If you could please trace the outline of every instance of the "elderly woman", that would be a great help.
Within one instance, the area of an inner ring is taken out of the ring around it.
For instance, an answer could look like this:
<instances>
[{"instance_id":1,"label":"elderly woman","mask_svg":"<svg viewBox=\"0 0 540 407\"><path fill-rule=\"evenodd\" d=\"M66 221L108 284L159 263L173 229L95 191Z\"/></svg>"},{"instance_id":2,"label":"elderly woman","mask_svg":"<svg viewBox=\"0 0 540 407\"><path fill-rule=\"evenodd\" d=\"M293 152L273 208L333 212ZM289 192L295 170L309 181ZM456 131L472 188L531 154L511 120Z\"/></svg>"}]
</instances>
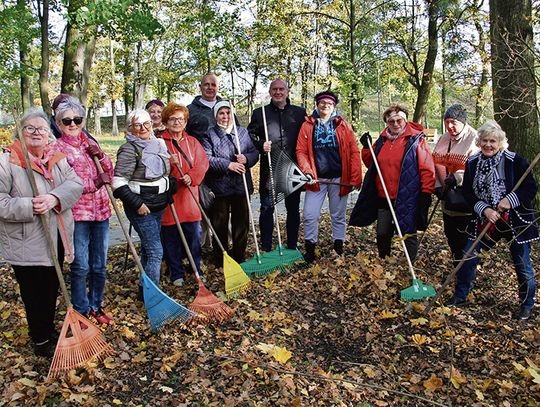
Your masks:
<instances>
[{"instance_id":1,"label":"elderly woman","mask_svg":"<svg viewBox=\"0 0 540 407\"><path fill-rule=\"evenodd\" d=\"M185 106L170 102L163 110L162 119L167 129L161 134L170 155L171 177L175 178L178 185L178 191L173 195L174 205L183 231L190 246L189 249L194 259L197 269L201 273L200 265L201 255L201 213L197 204L199 186L203 180L209 165L208 159L202 146L197 139L187 134L185 129L189 116L189 111ZM187 256L178 231L170 205L166 210L162 220L161 233L165 259L169 268L171 280L175 286L182 286L185 278L185 272L182 262ZM191 194L189 188L194 192L195 200Z\"/></svg>"},{"instance_id":2,"label":"elderly woman","mask_svg":"<svg viewBox=\"0 0 540 407\"><path fill-rule=\"evenodd\" d=\"M73 247L71 246L74 224L71 208L76 204L83 190L82 182L68 163L64 155L52 149L49 145L51 134L48 117L41 110L33 110L26 113L21 120L22 133L28 150L39 194L35 198L25 169L26 165L20 142L18 139L0 155L0 242L1 254L8 263L12 265L26 312L30 336L34 344L35 355L53 357L58 335L54 327L55 310L59 284L54 265L41 222L38 215L48 214L48 221L58 258L61 263L66 251L68 261L73 261Z\"/></svg>"},{"instance_id":3,"label":"elderly woman","mask_svg":"<svg viewBox=\"0 0 540 407\"><path fill-rule=\"evenodd\" d=\"M310 181L306 187L306 194L304 202L304 221L305 259L309 264L315 260L315 247L318 240L318 229L321 210L326 196L328 196L335 253L342 255L346 229L346 210L348 194L352 191L351 187L325 184L318 184L316 180L350 184L358 187L362 181L362 174L360 156L354 133L350 125L338 114L336 107L338 100L337 95L330 91L319 92L315 97L316 108L311 116L307 117L300 130L297 143L296 154L299 167L306 174Z\"/></svg>"},{"instance_id":4,"label":"elderly woman","mask_svg":"<svg viewBox=\"0 0 540 407\"><path fill-rule=\"evenodd\" d=\"M233 129L233 120L229 101L218 101L214 107L214 114L216 118L216 125L210 128L203 138L203 147L209 159L210 166L206 177L205 182L215 195L215 199L211 215L211 222L226 251L228 251L228 226L230 218L232 226L232 257L239 263L244 262L249 228L249 216L248 207L249 203L246 198L242 174L246 175L249 193L253 193L253 187L250 169L257 163L259 154L252 142L246 129L241 127L237 128L241 151L237 151L236 136ZM218 244L214 242L214 262L217 267L222 267L223 257Z\"/></svg>"},{"instance_id":5,"label":"elderly woman","mask_svg":"<svg viewBox=\"0 0 540 407\"><path fill-rule=\"evenodd\" d=\"M155 284L159 286L160 274L160 267L163 254L163 250L160 239L160 233L162 217L169 200L169 194L176 192L176 184L172 185L169 176L169 155L164 141L155 137L152 131L152 124L150 116L145 110L136 109L128 114L126 121L127 125L126 142L118 149L113 181L114 196L123 202L125 213L141 239L141 262L145 272L152 279ZM142 286L139 286L139 299L142 299Z\"/></svg>"},{"instance_id":6,"label":"elderly woman","mask_svg":"<svg viewBox=\"0 0 540 407\"><path fill-rule=\"evenodd\" d=\"M417 230L424 230L427 226L427 215L435 183L435 173L433 159L423 133L423 127L416 123L408 122L408 109L402 104L396 103L389 106L382 115L387 126L373 145L375 155L402 233L406 238L405 242L409 256L413 262L418 250ZM372 142L369 133L365 133L360 140L362 144L362 158L368 169L363 187L351 215L350 226L367 226L377 220L376 236L379 256L383 258L390 255L393 236L396 230L383 186L375 167L369 147Z\"/></svg>"},{"instance_id":7,"label":"elderly woman","mask_svg":"<svg viewBox=\"0 0 540 407\"><path fill-rule=\"evenodd\" d=\"M476 217L470 222L468 230L470 236L463 253L467 252L471 247L478 234L488 223L492 225L487 234L474 250L475 253L491 249L497 241L503 238L510 242L510 251L518 281L519 289L520 308L516 315L516 319L525 320L530 318L535 302L536 287L534 274L530 258L531 242L539 238L532 202L537 192L537 185L531 172L527 175L521 184L513 191L516 184L528 168L528 163L523 157L507 150L508 146L506 134L495 121L489 121L478 129L478 139L477 144L481 151L468 160L464 175L463 188L466 199L474 209ZM464 305L475 278L479 257L473 253L458 271L454 295L445 305L451 306Z\"/></svg>"},{"instance_id":8,"label":"elderly woman","mask_svg":"<svg viewBox=\"0 0 540 407\"><path fill-rule=\"evenodd\" d=\"M436 144L433 152L436 174L436 184L435 191L442 201L443 220L444 230L455 264L459 263L467 240L466 228L473 214L465 208L452 207L452 201L448 197L450 193L457 194L462 194L463 175L467 159L479 151L476 142L477 132L467 122L467 113L461 105L455 104L447 109L444 115L444 123L446 131Z\"/></svg>"},{"instance_id":9,"label":"elderly woman","mask_svg":"<svg viewBox=\"0 0 540 407\"><path fill-rule=\"evenodd\" d=\"M59 104L55 111L56 124L61 132L61 136L55 145L55 149L65 154L69 163L83 182L84 187L83 194L72 210L75 222L74 235L75 257L71 267L71 296L74 309L85 316L90 315L102 324L111 324L112 318L103 311L102 304L107 276L107 260L110 210L108 194L103 184L109 183L113 175L113 166L110 158L105 155L96 142L88 138L82 130L84 126L85 108L74 98L70 97ZM94 157L98 158L105 172L100 174L97 169L94 160Z\"/></svg>"},{"instance_id":10,"label":"elderly woman","mask_svg":"<svg viewBox=\"0 0 540 407\"><path fill-rule=\"evenodd\" d=\"M162 111L164 107L164 103L158 99L153 99L146 104L145 109L149 114L151 118L152 123L152 127L154 134L156 137L160 135L166 130L165 124L162 120Z\"/></svg>"}]
</instances>

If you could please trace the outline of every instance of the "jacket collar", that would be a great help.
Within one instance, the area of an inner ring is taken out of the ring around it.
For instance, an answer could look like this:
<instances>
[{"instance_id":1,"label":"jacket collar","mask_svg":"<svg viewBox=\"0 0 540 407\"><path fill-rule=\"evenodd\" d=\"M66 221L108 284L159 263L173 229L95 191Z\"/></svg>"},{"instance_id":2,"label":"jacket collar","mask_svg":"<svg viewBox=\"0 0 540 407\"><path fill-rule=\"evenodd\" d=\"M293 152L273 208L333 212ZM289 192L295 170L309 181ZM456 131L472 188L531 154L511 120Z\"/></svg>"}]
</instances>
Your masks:
<instances>
[{"instance_id":1,"label":"jacket collar","mask_svg":"<svg viewBox=\"0 0 540 407\"><path fill-rule=\"evenodd\" d=\"M19 140L15 140L6 150L10 151L10 163L17 165L23 168L27 168L26 163L22 149L22 147ZM47 162L47 169L51 172L53 167L61 160L66 157L65 154L55 150L49 150L52 148L49 146L46 150L46 154L50 156ZM31 162L32 169L40 174L44 175L43 171L35 162Z\"/></svg>"}]
</instances>

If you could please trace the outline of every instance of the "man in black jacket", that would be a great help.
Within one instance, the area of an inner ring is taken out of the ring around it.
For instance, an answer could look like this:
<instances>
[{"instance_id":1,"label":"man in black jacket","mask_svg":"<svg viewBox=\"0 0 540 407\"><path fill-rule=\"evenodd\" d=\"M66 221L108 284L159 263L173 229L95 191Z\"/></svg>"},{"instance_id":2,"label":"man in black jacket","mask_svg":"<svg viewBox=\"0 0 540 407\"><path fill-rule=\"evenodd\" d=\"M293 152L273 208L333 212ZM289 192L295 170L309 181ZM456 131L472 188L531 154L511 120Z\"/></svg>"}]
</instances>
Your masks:
<instances>
[{"instance_id":1,"label":"man in black jacket","mask_svg":"<svg viewBox=\"0 0 540 407\"><path fill-rule=\"evenodd\" d=\"M190 135L196 138L202 143L202 138L209 128L214 126L216 123L213 108L216 103L222 99L217 94L219 90L219 81L216 75L209 73L202 77L199 87L200 87L201 95L196 96L191 103L187 107L189 111L189 118L186 129L186 132Z\"/></svg>"},{"instance_id":2,"label":"man in black jacket","mask_svg":"<svg viewBox=\"0 0 540 407\"><path fill-rule=\"evenodd\" d=\"M306 110L302 107L291 105L288 98L289 90L287 82L279 78L271 82L269 89L271 100L269 104L264 106L268 132L269 141L265 142L265 134L261 107L254 110L248 127L249 132L254 144L261 154L260 184L259 188L261 205L259 223L261 238L261 247L263 251L272 251L272 236L274 224L272 199L270 190L269 167L267 152L271 151L272 145L277 146L286 152L296 162L296 147L298 134L306 115ZM299 206L300 200L300 189L288 196L285 200L287 215L286 227L287 233L287 249L296 249L300 222Z\"/></svg>"}]
</instances>

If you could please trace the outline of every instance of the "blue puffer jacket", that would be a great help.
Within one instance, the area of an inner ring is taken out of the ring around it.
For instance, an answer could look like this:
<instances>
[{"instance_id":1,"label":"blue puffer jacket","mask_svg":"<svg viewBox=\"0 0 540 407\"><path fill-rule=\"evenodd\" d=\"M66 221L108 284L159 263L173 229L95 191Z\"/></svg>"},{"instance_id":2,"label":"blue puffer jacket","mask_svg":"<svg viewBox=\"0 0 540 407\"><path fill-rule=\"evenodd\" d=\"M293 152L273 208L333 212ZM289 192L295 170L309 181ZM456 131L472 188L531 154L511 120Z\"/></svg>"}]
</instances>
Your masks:
<instances>
[{"instance_id":1,"label":"blue puffer jacket","mask_svg":"<svg viewBox=\"0 0 540 407\"><path fill-rule=\"evenodd\" d=\"M216 125L208 130L203 138L202 143L204 149L209 159L209 169L206 175L205 180L206 185L213 191L216 197L222 197L240 195L244 195L245 193L242 175L236 173L229 170L228 167L231 162L236 162L236 142L234 134L227 135L224 130ZM242 127L237 126L241 152L247 159L247 167L246 176L249 193L253 193L253 185L251 175L249 168L253 167L257 162L259 158L259 153L252 142L246 129Z\"/></svg>"},{"instance_id":2,"label":"blue puffer jacket","mask_svg":"<svg viewBox=\"0 0 540 407\"><path fill-rule=\"evenodd\" d=\"M395 210L398 220L400 228L403 234L414 233L418 230L425 230L427 225L427 214L429 206L426 207L420 204L421 183L417 160L417 149L420 138L424 136L422 132L409 138L406 145L404 155L402 159L401 171L399 181L398 196L395 203ZM377 218L378 200L376 182L377 171L373 163L369 168L366 174L365 180L349 221L349 225L354 226L367 226L374 222ZM384 138L380 137L375 144L375 156L378 156L384 142Z\"/></svg>"}]
</instances>

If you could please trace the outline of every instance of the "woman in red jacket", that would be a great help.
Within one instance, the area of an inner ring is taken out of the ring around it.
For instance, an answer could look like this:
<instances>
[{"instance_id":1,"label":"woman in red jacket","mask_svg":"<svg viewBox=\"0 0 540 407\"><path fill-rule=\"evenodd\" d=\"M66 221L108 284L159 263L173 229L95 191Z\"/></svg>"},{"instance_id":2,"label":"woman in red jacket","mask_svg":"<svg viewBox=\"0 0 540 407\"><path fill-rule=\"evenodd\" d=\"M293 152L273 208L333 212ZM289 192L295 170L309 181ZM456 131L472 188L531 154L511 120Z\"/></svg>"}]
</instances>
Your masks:
<instances>
[{"instance_id":1,"label":"woman in red jacket","mask_svg":"<svg viewBox=\"0 0 540 407\"><path fill-rule=\"evenodd\" d=\"M200 267L201 251L201 213L188 188L192 189L198 200L199 186L203 180L209 165L207 156L202 146L196 139L185 132L185 128L189 117L189 110L184 106L171 102L162 110L162 120L167 129L161 134L170 154L171 176L176 178L178 185L178 190L173 196L176 211L199 273L201 273ZM176 226L170 205L164 213L161 230L165 261L169 268L171 280L175 286L183 286L185 275L182 261L186 254ZM179 170L178 166L182 169L183 177Z\"/></svg>"},{"instance_id":2,"label":"woman in red jacket","mask_svg":"<svg viewBox=\"0 0 540 407\"><path fill-rule=\"evenodd\" d=\"M343 252L343 243L345 239L347 198L352 189L348 187L318 183L319 180L338 182L359 186L362 181L361 161L359 151L352 128L337 112L335 107L338 102L338 96L330 91L324 91L315 96L316 108L312 115L307 117L300 130L296 149L297 159L300 168L309 178L304 204L304 233L306 253L304 258L308 262L313 262L315 255L315 248L318 238L318 228L321 209L326 196L328 195L331 218L335 252L340 256Z\"/></svg>"}]
</instances>

